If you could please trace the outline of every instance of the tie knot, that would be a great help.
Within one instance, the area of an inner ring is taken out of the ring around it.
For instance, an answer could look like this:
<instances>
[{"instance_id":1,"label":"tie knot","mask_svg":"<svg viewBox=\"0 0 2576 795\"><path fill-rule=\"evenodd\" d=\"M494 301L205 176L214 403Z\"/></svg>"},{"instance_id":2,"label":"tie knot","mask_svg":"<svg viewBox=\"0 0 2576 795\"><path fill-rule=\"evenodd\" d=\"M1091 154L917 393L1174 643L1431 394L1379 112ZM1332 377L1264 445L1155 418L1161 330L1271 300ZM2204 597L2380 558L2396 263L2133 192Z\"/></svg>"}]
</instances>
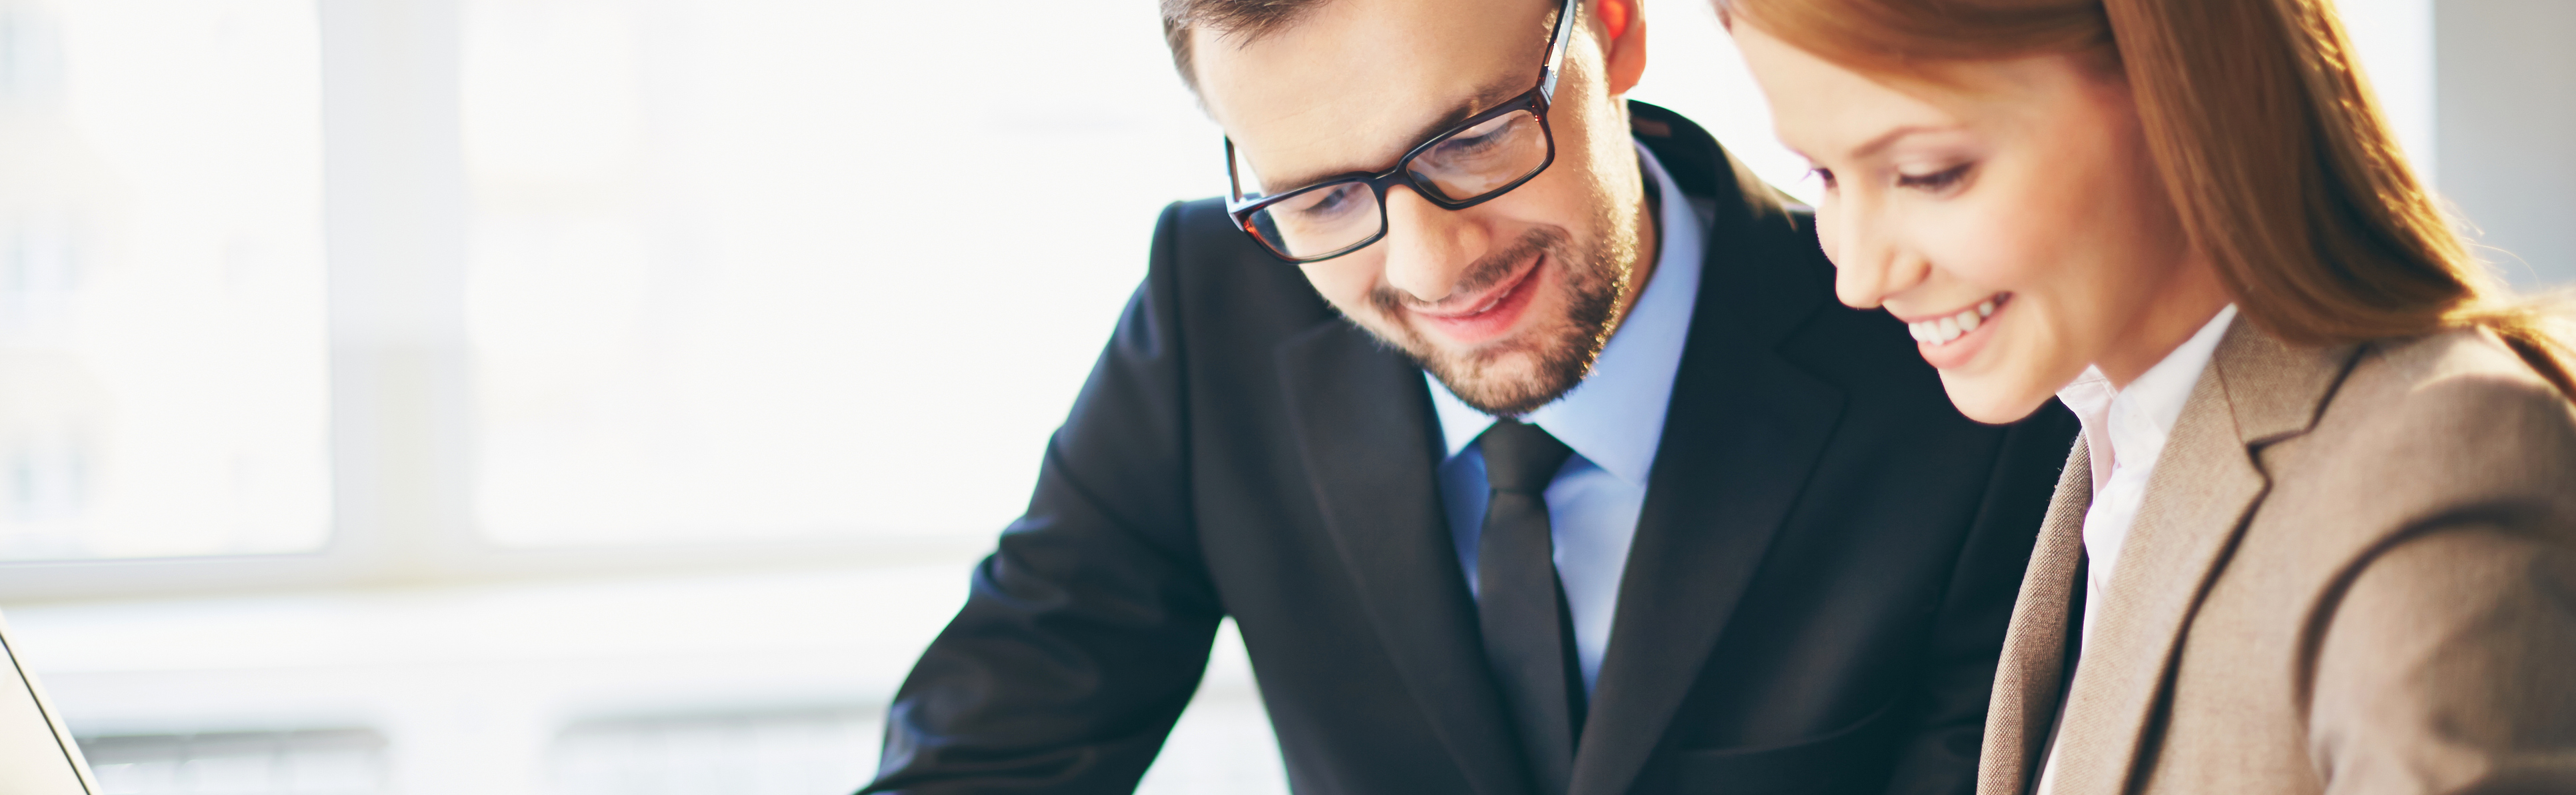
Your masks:
<instances>
[{"instance_id":1,"label":"tie knot","mask_svg":"<svg viewBox=\"0 0 2576 795\"><path fill-rule=\"evenodd\" d=\"M1500 418L1479 437L1490 488L1499 491L1512 491L1537 494L1543 492L1573 451L1541 428L1510 418Z\"/></svg>"}]
</instances>

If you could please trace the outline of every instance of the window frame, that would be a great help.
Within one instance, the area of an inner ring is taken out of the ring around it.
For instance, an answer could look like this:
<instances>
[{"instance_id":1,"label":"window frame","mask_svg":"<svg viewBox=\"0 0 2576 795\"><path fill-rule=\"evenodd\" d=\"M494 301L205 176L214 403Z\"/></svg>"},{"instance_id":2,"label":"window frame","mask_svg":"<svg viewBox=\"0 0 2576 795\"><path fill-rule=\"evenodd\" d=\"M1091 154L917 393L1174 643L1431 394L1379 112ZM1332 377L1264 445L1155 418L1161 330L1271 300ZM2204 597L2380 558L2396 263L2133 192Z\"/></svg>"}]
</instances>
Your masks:
<instances>
[{"instance_id":1,"label":"window frame","mask_svg":"<svg viewBox=\"0 0 2576 795\"><path fill-rule=\"evenodd\" d=\"M471 472L474 434L471 356L465 321L468 200L462 142L462 0L316 0L322 135L322 233L326 282L330 525L323 548L304 553L0 561L0 604L713 570L878 565L955 560L990 548L988 537L849 538L537 548L509 547L485 538L473 521Z\"/></svg>"}]
</instances>

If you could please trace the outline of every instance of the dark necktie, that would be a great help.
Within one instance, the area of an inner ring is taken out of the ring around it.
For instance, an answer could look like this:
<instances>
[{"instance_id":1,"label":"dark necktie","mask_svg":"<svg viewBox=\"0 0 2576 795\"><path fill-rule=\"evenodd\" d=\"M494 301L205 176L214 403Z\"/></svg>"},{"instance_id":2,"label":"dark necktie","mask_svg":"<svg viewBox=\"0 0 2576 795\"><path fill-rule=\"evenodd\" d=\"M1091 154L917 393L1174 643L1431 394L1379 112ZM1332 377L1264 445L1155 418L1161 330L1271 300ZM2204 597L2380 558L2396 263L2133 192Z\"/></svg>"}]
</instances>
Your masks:
<instances>
[{"instance_id":1,"label":"dark necktie","mask_svg":"<svg viewBox=\"0 0 2576 795\"><path fill-rule=\"evenodd\" d=\"M1500 682L1529 771L1542 793L1564 793L1568 789L1583 700L1568 613L1552 560L1552 538L1544 491L1573 451L1540 428L1503 417L1479 437L1491 491L1478 548L1479 621L1488 662Z\"/></svg>"}]
</instances>

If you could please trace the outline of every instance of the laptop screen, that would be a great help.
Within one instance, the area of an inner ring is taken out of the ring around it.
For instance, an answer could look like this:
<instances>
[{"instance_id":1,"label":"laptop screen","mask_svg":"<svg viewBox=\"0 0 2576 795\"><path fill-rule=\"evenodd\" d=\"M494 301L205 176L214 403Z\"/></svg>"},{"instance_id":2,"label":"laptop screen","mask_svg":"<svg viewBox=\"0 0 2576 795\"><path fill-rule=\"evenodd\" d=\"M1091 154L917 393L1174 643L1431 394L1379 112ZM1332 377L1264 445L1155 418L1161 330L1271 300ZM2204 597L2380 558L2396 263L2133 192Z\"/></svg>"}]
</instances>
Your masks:
<instances>
[{"instance_id":1,"label":"laptop screen","mask_svg":"<svg viewBox=\"0 0 2576 795\"><path fill-rule=\"evenodd\" d=\"M9 639L4 623L0 628L0 695L0 793L11 795L96 795L76 745L42 697L41 692L17 656L15 644Z\"/></svg>"}]
</instances>

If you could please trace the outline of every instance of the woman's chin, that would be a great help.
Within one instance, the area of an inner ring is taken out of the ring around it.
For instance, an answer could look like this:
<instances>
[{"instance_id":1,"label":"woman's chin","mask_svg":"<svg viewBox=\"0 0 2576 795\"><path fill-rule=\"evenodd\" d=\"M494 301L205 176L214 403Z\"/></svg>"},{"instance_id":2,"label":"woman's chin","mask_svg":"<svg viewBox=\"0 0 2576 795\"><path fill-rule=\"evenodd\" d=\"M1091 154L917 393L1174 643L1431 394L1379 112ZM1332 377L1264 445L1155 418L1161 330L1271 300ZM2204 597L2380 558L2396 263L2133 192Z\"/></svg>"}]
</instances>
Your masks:
<instances>
[{"instance_id":1,"label":"woman's chin","mask_svg":"<svg viewBox=\"0 0 2576 795\"><path fill-rule=\"evenodd\" d=\"M1940 374L1945 390L1956 409L1971 420L1992 425L2010 424L2027 417L2039 409L2055 393L2003 382L1991 376L1971 376L1943 369Z\"/></svg>"}]
</instances>

